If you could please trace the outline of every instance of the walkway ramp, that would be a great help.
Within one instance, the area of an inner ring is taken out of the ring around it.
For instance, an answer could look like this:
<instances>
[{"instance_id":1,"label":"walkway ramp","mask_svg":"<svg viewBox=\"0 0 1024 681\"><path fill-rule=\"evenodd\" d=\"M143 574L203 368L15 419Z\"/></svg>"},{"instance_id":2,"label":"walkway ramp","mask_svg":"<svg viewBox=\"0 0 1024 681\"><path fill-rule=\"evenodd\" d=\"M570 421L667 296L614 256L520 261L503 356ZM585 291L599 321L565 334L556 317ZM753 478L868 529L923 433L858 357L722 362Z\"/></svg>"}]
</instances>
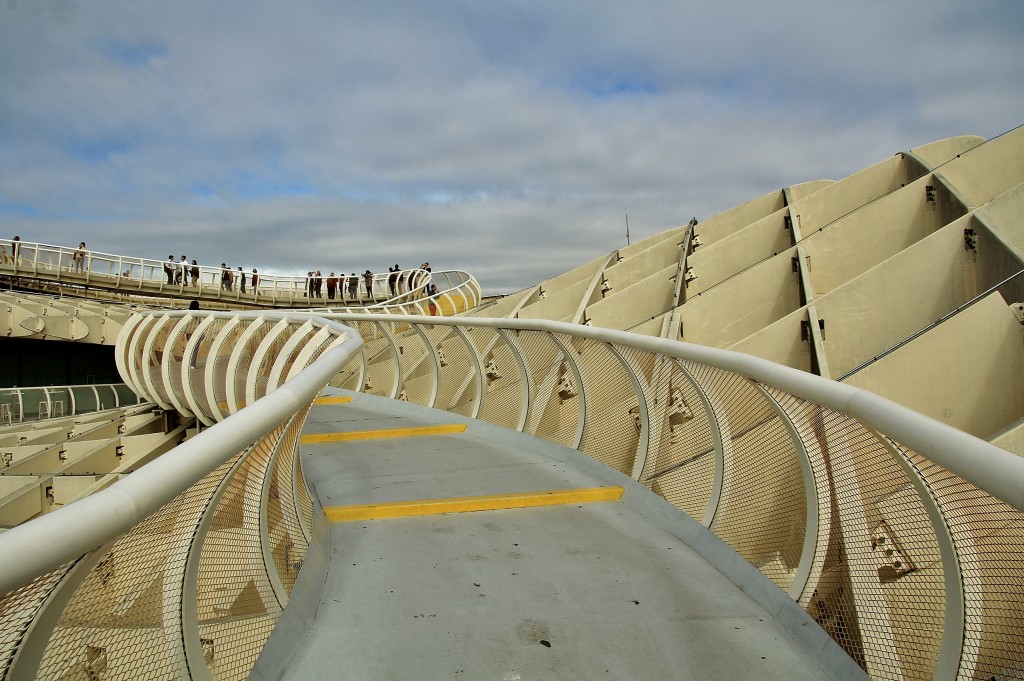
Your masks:
<instances>
[{"instance_id":1,"label":"walkway ramp","mask_svg":"<svg viewBox=\"0 0 1024 681\"><path fill-rule=\"evenodd\" d=\"M861 671L793 602L709 533L636 484L584 456L514 432L395 401L359 394L323 401L312 409L303 435L302 466L314 494L314 541L290 602L253 672L251 679L745 679L866 678ZM701 554L719 556L726 576Z\"/></svg>"}]
</instances>

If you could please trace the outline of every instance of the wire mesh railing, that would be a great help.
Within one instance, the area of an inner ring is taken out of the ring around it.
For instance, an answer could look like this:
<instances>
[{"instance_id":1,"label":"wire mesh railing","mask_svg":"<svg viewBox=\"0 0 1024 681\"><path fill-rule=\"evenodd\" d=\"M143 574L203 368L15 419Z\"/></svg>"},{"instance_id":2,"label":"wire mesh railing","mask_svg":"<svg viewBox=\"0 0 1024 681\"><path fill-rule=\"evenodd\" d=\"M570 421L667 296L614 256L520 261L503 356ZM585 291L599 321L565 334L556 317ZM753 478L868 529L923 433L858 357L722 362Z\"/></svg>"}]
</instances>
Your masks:
<instances>
[{"instance_id":1,"label":"wire mesh railing","mask_svg":"<svg viewBox=\"0 0 1024 681\"><path fill-rule=\"evenodd\" d=\"M358 327L366 342L362 355L350 362L336 382L341 386L457 412L513 428L578 450L637 480L706 526L796 601L875 679L1000 679L1024 676L1024 533L1024 459L861 390L737 353L588 327L524 320L429 319L341 316Z\"/></svg>"},{"instance_id":2,"label":"wire mesh railing","mask_svg":"<svg viewBox=\"0 0 1024 681\"><path fill-rule=\"evenodd\" d=\"M132 388L155 402L171 398L164 383L158 393L148 390L154 376L165 380L172 370L187 375L174 392L174 401L182 401L182 390L235 396L231 390L215 390L202 381L226 382L228 364L263 366L247 344L235 344L236 334L269 325L267 352L282 349L258 389L248 391L243 401L200 412L199 418L217 422L215 410L234 415L199 433L171 452L98 493L0 534L0 593L0 678L82 679L201 678L234 679L247 677L286 602L307 550L310 507L292 491L302 484L295 449L312 399L362 343L343 325L312 316L172 314L139 315L124 330L118 346L118 364L130 370Z\"/></svg>"},{"instance_id":3,"label":"wire mesh railing","mask_svg":"<svg viewBox=\"0 0 1024 681\"><path fill-rule=\"evenodd\" d=\"M152 399L213 422L254 402L335 342L320 331L337 321L359 330L363 351L338 363L332 384L493 422L574 448L633 478L702 523L805 609L874 679L1013 679L1024 671L1024 462L1017 456L858 389L740 354L608 330L550 322L357 314L313 318L266 315L204 317L174 313L137 318L125 325L117 353L127 381ZM9 677L53 658L84 672L103 669L106 678L137 678L139 668L170 678L242 678L269 632L304 556L308 520L294 448L307 400L291 401L293 418L275 421L269 434L205 467L207 476L122 536L104 539L101 549L50 562L47 571L24 572L0 603L4 623L0 643Z\"/></svg>"}]
</instances>

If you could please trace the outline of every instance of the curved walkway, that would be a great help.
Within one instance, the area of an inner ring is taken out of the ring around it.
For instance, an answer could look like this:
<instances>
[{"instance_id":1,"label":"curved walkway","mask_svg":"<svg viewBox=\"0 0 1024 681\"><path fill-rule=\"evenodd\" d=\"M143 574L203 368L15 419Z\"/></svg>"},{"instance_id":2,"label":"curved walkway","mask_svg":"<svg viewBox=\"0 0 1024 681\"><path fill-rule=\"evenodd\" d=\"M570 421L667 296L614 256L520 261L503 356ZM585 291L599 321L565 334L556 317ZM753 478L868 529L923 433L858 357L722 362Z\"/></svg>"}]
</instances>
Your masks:
<instances>
[{"instance_id":1,"label":"curved walkway","mask_svg":"<svg viewBox=\"0 0 1024 681\"><path fill-rule=\"evenodd\" d=\"M344 398L320 399L308 418L303 436L302 465L315 497L315 537L292 598L254 670L251 679L497 679L554 678L662 679L781 679L866 678L861 670L795 603L708 532L635 483L583 455L514 432L437 411L362 394L345 394Z\"/></svg>"},{"instance_id":2,"label":"curved walkway","mask_svg":"<svg viewBox=\"0 0 1024 681\"><path fill-rule=\"evenodd\" d=\"M435 313L442 315L451 315L471 309L480 303L481 297L480 285L471 274L458 270L429 271L417 268L388 273L368 273L370 281L363 275L340 275L335 298L328 297L328 276L322 276L321 296L309 296L309 276L292 277L257 273L257 285L253 285L253 273L227 268L204 266L88 251L78 259L76 249L39 243L0 239L0 276L18 277L23 284L45 291L68 288L84 291L99 289L125 295L166 297L261 308L295 308L330 307L410 314L429 314L430 301L424 291L435 285ZM356 287L349 287L354 278Z\"/></svg>"}]
</instances>

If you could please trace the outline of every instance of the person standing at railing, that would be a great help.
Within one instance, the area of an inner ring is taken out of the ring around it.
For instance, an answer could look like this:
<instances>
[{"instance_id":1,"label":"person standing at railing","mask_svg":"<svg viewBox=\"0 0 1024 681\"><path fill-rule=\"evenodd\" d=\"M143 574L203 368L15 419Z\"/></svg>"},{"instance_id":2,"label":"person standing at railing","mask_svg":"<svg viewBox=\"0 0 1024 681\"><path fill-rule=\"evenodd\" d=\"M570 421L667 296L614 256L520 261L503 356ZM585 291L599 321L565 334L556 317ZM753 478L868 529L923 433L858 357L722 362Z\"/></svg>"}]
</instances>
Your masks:
<instances>
[{"instance_id":1,"label":"person standing at railing","mask_svg":"<svg viewBox=\"0 0 1024 681\"><path fill-rule=\"evenodd\" d=\"M358 278L354 272L352 272L348 281L349 296L351 300L356 300L358 296L358 285L359 281Z\"/></svg>"},{"instance_id":2,"label":"person standing at railing","mask_svg":"<svg viewBox=\"0 0 1024 681\"><path fill-rule=\"evenodd\" d=\"M373 274L368 268L363 275L367 297L371 302L375 302L372 289L373 283Z\"/></svg>"},{"instance_id":3,"label":"person standing at railing","mask_svg":"<svg viewBox=\"0 0 1024 681\"><path fill-rule=\"evenodd\" d=\"M430 262L425 262L421 265L420 269L427 273L428 273L425 278L429 281L429 274L431 271ZM429 295L430 292L429 283L424 286L424 293L427 293Z\"/></svg>"},{"instance_id":4,"label":"person standing at railing","mask_svg":"<svg viewBox=\"0 0 1024 681\"><path fill-rule=\"evenodd\" d=\"M196 260L194 258L191 262L191 269L192 285L198 287L200 284L200 270Z\"/></svg>"},{"instance_id":5,"label":"person standing at railing","mask_svg":"<svg viewBox=\"0 0 1024 681\"><path fill-rule=\"evenodd\" d=\"M73 271L77 273L82 273L84 270L84 265L86 257L86 246L85 242L80 242L79 246L74 252L72 256L73 266Z\"/></svg>"},{"instance_id":6,"label":"person standing at railing","mask_svg":"<svg viewBox=\"0 0 1024 681\"><path fill-rule=\"evenodd\" d=\"M253 295L257 295L258 291L258 284L259 278L258 273L256 268L253 268L251 278L251 287Z\"/></svg>"},{"instance_id":7,"label":"person standing at railing","mask_svg":"<svg viewBox=\"0 0 1024 681\"><path fill-rule=\"evenodd\" d=\"M177 267L172 254L168 256L168 261L164 263L164 268L165 274L167 278L167 284L174 284L174 273Z\"/></svg>"},{"instance_id":8,"label":"person standing at railing","mask_svg":"<svg viewBox=\"0 0 1024 681\"><path fill-rule=\"evenodd\" d=\"M187 273L188 262L186 256L182 255L179 262L176 266L175 273L175 283L180 285L184 282L186 286L188 282L188 271Z\"/></svg>"},{"instance_id":9,"label":"person standing at railing","mask_svg":"<svg viewBox=\"0 0 1024 681\"><path fill-rule=\"evenodd\" d=\"M12 240L12 256L14 265L17 266L20 262L21 251L20 250L21 243L20 236L15 235Z\"/></svg>"},{"instance_id":10,"label":"person standing at railing","mask_svg":"<svg viewBox=\"0 0 1024 681\"><path fill-rule=\"evenodd\" d=\"M329 300L335 299L338 280L333 270L329 275L326 281L327 289L327 295Z\"/></svg>"},{"instance_id":11,"label":"person standing at railing","mask_svg":"<svg viewBox=\"0 0 1024 681\"><path fill-rule=\"evenodd\" d=\"M238 271L239 289L240 293L245 294L246 278L244 271L241 266L239 266Z\"/></svg>"},{"instance_id":12,"label":"person standing at railing","mask_svg":"<svg viewBox=\"0 0 1024 681\"><path fill-rule=\"evenodd\" d=\"M226 263L222 262L221 267L221 286L222 290L231 291L231 281L232 277L231 272Z\"/></svg>"},{"instance_id":13,"label":"person standing at railing","mask_svg":"<svg viewBox=\"0 0 1024 681\"><path fill-rule=\"evenodd\" d=\"M431 284L428 289L429 295L428 308L431 316L436 316L438 310L436 302L436 299L438 292L436 285Z\"/></svg>"},{"instance_id":14,"label":"person standing at railing","mask_svg":"<svg viewBox=\"0 0 1024 681\"><path fill-rule=\"evenodd\" d=\"M400 269L399 265L395 264L393 268L389 268L390 275L389 273L388 283L391 297L394 298L397 294L397 288Z\"/></svg>"}]
</instances>

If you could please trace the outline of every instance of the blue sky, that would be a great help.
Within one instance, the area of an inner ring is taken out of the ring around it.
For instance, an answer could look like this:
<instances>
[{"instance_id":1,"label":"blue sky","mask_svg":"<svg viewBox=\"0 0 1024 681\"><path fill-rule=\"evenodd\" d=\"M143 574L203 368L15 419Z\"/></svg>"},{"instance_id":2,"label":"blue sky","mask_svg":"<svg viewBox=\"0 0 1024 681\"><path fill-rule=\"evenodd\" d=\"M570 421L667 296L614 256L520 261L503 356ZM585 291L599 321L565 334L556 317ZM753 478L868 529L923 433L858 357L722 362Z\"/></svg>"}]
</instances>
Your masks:
<instances>
[{"instance_id":1,"label":"blue sky","mask_svg":"<svg viewBox=\"0 0 1024 681\"><path fill-rule=\"evenodd\" d=\"M1024 123L1024 3L1017 0L864 2L572 2L296 2L4 0L0 13L0 233L55 244L88 243L93 250L160 258L173 251L206 262L283 272L382 270L395 263L469 270L491 294L521 289L625 245L625 210L633 240L712 215L790 183L840 178L906 149L962 133L991 137Z\"/></svg>"}]
</instances>

